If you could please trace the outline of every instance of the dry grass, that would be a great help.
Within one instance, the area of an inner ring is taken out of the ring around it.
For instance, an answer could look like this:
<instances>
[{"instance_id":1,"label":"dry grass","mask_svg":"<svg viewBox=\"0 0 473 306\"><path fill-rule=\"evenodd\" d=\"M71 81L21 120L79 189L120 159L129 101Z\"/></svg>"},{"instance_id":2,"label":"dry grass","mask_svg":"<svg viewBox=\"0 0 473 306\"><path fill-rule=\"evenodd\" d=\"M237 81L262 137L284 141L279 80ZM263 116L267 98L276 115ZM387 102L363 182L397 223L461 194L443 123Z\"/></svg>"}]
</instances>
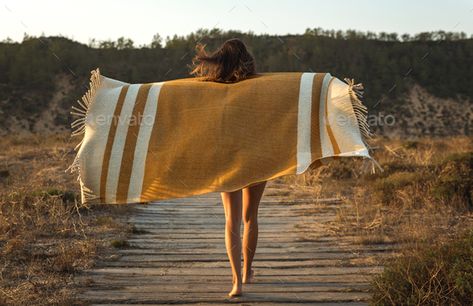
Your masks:
<instances>
[{"instance_id":1,"label":"dry grass","mask_svg":"<svg viewBox=\"0 0 473 306\"><path fill-rule=\"evenodd\" d=\"M447 241L430 245L424 245L417 248L403 250L402 255L391 260L382 273L372 281L373 291L372 305L473 305L473 231L465 231Z\"/></svg>"},{"instance_id":2,"label":"dry grass","mask_svg":"<svg viewBox=\"0 0 473 306\"><path fill-rule=\"evenodd\" d=\"M389 140L379 139L374 142L374 155L385 171L374 174L362 171L363 161L355 159L341 159L332 161L327 165L311 170L300 176L288 176L283 180L296 188L305 188L305 186L314 186L314 196L322 198L343 198L346 205L339 206L337 222L333 224L338 230L357 234L359 243L376 243L384 241L388 243L419 243L419 241L431 241L448 233L454 234L457 228L471 225L473 207L471 202L473 194L473 139L465 137L444 139L426 139L414 141Z\"/></svg>"},{"instance_id":3,"label":"dry grass","mask_svg":"<svg viewBox=\"0 0 473 306\"><path fill-rule=\"evenodd\" d=\"M111 249L110 241L116 236L122 237L128 229L122 216L129 207L105 206L86 207L79 204L79 188L74 176L64 172L74 157L73 146L69 137L65 135L45 136L8 137L1 140L0 148L0 304L30 305L71 304L81 303L75 297L80 285L74 280L74 276L83 270L92 266L97 257Z\"/></svg>"},{"instance_id":4,"label":"dry grass","mask_svg":"<svg viewBox=\"0 0 473 306\"><path fill-rule=\"evenodd\" d=\"M385 171L374 175L361 172L362 161L346 159L335 160L326 166L311 170L301 176L290 176L278 179L273 185L283 181L285 187L273 189L267 192L286 198L341 198L345 204L339 206L336 219L328 230L352 237L355 244L392 244L398 246L401 261L386 262L390 274L374 283L377 302L390 304L376 294L394 288L408 278L414 279L405 268L406 258L416 258L419 263L425 258L434 264L445 263L445 256L425 255L425 246L434 245L436 250L446 250L440 246L458 238L462 228L472 228L473 166L473 138L459 137L447 139L408 141L377 140L374 155ZM95 258L111 249L129 247L124 235L140 230L127 225L121 216L128 206L107 206L83 207L78 204L78 187L73 176L63 172L74 156L68 136L8 138L0 142L0 304L77 304L76 295L79 285L73 280L76 274L94 264ZM454 287L440 287L438 292L456 292ZM429 265L422 272L435 271ZM437 298L428 290L429 298ZM413 289L419 284L412 282Z\"/></svg>"},{"instance_id":5,"label":"dry grass","mask_svg":"<svg viewBox=\"0 0 473 306\"><path fill-rule=\"evenodd\" d=\"M473 292L473 275L453 276L463 283L457 288L450 278L446 277L450 273L462 273L463 269L471 273L473 268L471 260L462 261L460 271L456 265L456 255L471 252L468 248L449 253L444 245L462 245L454 242L461 240L463 230L473 226L473 139L466 137L444 139L423 139L415 141L387 140L376 140L374 155L385 171L374 174L361 173L362 162L358 160L342 159L333 161L328 165L310 171L301 177L286 177L284 180L294 186L317 185L315 196L328 198L339 197L344 199L345 205L340 206L332 230L354 236L354 243L363 244L394 244L399 256L380 263L386 265L385 273L373 282L374 305L385 305L414 304L419 301L426 305L436 305L436 301L458 301ZM434 290L424 290L423 284L430 279L436 280L440 271L445 277L437 282ZM416 270L405 265L416 264ZM430 248L437 250L433 253L426 251ZM446 261L450 253L452 261ZM433 265L423 265L426 261ZM414 275L422 271L421 276ZM441 266L443 270L434 269Z\"/></svg>"}]
</instances>

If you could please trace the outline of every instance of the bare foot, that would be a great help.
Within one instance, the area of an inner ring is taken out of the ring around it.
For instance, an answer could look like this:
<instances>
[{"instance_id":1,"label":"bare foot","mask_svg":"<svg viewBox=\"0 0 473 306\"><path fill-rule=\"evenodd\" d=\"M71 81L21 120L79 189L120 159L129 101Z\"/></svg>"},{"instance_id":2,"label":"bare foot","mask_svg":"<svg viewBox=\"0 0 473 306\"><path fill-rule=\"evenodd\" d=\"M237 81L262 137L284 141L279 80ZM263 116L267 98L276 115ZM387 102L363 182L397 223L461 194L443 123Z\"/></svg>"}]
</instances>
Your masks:
<instances>
[{"instance_id":1,"label":"bare foot","mask_svg":"<svg viewBox=\"0 0 473 306\"><path fill-rule=\"evenodd\" d=\"M248 284L252 283L254 274L254 272L252 268L249 273L250 274L244 274L242 279L242 283L247 284Z\"/></svg>"},{"instance_id":2,"label":"bare foot","mask_svg":"<svg viewBox=\"0 0 473 306\"><path fill-rule=\"evenodd\" d=\"M240 296L242 293L242 283L237 283L239 282L235 283L234 284L232 290L230 291L228 295L231 297Z\"/></svg>"}]
</instances>

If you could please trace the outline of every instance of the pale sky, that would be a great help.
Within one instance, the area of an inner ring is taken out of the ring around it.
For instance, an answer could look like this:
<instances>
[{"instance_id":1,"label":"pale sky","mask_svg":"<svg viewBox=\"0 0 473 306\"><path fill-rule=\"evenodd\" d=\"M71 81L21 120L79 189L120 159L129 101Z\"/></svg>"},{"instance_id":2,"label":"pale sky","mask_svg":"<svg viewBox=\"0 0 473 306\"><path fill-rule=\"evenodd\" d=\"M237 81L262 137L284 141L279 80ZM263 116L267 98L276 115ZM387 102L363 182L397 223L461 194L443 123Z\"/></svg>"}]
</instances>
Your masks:
<instances>
[{"instance_id":1,"label":"pale sky","mask_svg":"<svg viewBox=\"0 0 473 306\"><path fill-rule=\"evenodd\" d=\"M466 32L469 36L473 34L473 0L361 0L315 1L303 0L261 0L257 1L211 0L192 1L188 0L126 0L82 0L78 1L62 0L0 0L0 41L8 37L16 41L21 41L25 32L31 35L37 36L43 33L48 36L59 34L87 44L91 37L99 40L116 39L122 36L133 39L135 45L148 44L155 33L159 33L162 37L188 34L200 28L219 28L226 30L252 31L257 34L264 33L280 35L289 33L294 34L303 33L307 27L341 30L353 29L363 31L408 33L412 34L424 31L446 30L444 31Z\"/></svg>"}]
</instances>

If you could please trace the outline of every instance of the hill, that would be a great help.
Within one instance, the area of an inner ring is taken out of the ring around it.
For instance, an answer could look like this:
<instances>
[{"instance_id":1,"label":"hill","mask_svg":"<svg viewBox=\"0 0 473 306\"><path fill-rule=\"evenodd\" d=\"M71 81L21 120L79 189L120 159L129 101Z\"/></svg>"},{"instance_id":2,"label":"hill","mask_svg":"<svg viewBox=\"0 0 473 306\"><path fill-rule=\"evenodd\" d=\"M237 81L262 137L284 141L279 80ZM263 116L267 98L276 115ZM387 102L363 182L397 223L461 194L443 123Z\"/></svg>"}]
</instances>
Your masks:
<instances>
[{"instance_id":1,"label":"hill","mask_svg":"<svg viewBox=\"0 0 473 306\"><path fill-rule=\"evenodd\" d=\"M257 61L257 68L260 72L281 71L327 71L340 78L349 77L365 85L365 102L370 109L370 120L376 132L390 136L415 136L424 135L441 136L473 133L473 87L470 82L473 71L473 40L460 33L421 33L413 37L382 33L377 34L352 31L326 31L319 29L308 29L301 35L272 36L214 29L201 30L186 36L168 37L164 45L158 35L149 46L135 47L130 39L121 38L117 41L91 41L88 46L63 37L26 37L20 44L8 40L0 43L0 134L28 131L41 132L68 129L70 107L86 90L89 74L92 69L99 67L104 75L129 82L151 82L187 77L196 42L206 43L210 51L229 37L239 37L248 44Z\"/></svg>"}]
</instances>

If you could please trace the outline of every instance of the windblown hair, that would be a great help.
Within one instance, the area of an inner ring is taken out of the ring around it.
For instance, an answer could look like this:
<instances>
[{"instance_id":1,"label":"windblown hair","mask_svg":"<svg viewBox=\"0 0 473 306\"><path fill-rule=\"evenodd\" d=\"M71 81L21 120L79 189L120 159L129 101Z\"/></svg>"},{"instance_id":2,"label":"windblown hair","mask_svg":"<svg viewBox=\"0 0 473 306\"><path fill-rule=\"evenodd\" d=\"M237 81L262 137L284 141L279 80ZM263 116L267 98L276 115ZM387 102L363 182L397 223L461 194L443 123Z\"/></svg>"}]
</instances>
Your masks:
<instances>
[{"instance_id":1,"label":"windblown hair","mask_svg":"<svg viewBox=\"0 0 473 306\"><path fill-rule=\"evenodd\" d=\"M203 77L203 80L208 81L223 82L228 83L237 82L257 73L256 70L254 57L250 54L245 45L240 39L234 38L226 41L215 51L209 55L205 49L205 45L197 44L196 49L196 55L192 62L192 70L190 73L198 77Z\"/></svg>"}]
</instances>

